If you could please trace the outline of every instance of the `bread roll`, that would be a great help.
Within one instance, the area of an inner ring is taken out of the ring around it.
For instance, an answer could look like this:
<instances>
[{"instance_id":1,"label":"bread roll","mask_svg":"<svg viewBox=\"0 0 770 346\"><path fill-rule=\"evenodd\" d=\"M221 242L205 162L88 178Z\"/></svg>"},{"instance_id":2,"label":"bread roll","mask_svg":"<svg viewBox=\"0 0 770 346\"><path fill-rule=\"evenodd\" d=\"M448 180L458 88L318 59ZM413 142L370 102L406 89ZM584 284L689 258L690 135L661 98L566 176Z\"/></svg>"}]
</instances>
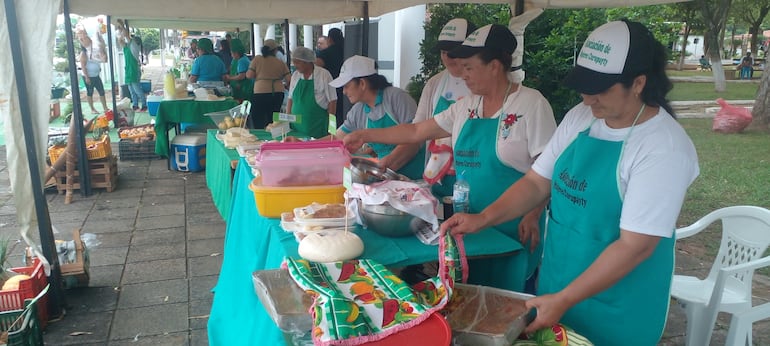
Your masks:
<instances>
[{"instance_id":1,"label":"bread roll","mask_svg":"<svg viewBox=\"0 0 770 346\"><path fill-rule=\"evenodd\" d=\"M347 260L356 258L362 254L364 249L363 243L359 237L351 232L322 232L309 234L302 239L299 244L298 252L301 257L307 260L314 262L326 263Z\"/></svg>"}]
</instances>

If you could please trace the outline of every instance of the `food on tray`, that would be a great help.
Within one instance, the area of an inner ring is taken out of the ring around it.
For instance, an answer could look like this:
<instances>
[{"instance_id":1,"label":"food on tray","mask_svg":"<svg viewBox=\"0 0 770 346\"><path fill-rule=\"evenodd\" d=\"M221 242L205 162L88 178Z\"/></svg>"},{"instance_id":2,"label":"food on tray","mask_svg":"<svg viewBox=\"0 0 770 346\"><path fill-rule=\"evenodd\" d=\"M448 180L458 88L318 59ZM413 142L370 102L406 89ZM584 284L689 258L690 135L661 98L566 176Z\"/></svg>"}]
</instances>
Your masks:
<instances>
[{"instance_id":1,"label":"food on tray","mask_svg":"<svg viewBox=\"0 0 770 346\"><path fill-rule=\"evenodd\" d=\"M347 260L356 258L363 253L364 247L363 243L357 235L351 232L334 232L330 233L311 233L307 235L300 241L298 251L299 255L303 258L310 261L323 263Z\"/></svg>"},{"instance_id":2,"label":"food on tray","mask_svg":"<svg viewBox=\"0 0 770 346\"><path fill-rule=\"evenodd\" d=\"M339 184L333 179L336 177L329 176L326 166L318 169L311 167L302 167L300 168L293 168L292 172L281 179L277 182L277 186L281 186L285 187L292 186L302 186L325 185L332 185Z\"/></svg>"},{"instance_id":3,"label":"food on tray","mask_svg":"<svg viewBox=\"0 0 770 346\"><path fill-rule=\"evenodd\" d=\"M347 213L346 208L344 204L313 204L309 206L304 208L298 209L297 217L301 218L310 219L333 218L342 218L346 217Z\"/></svg>"},{"instance_id":4,"label":"food on tray","mask_svg":"<svg viewBox=\"0 0 770 346\"><path fill-rule=\"evenodd\" d=\"M118 129L118 134L120 139L131 138L154 137L155 133L153 125L144 125L142 126L130 127L126 128L122 128Z\"/></svg>"},{"instance_id":5,"label":"food on tray","mask_svg":"<svg viewBox=\"0 0 770 346\"><path fill-rule=\"evenodd\" d=\"M466 286L456 285L452 298L443 311L453 330L490 335L505 335L519 317L526 314L525 300L495 292L479 286Z\"/></svg>"},{"instance_id":6,"label":"food on tray","mask_svg":"<svg viewBox=\"0 0 770 346\"><path fill-rule=\"evenodd\" d=\"M244 125L244 121L245 121L243 117L231 117L230 115L226 115L223 119L223 120L217 123L217 127L221 130L227 130L231 128L238 128Z\"/></svg>"}]
</instances>

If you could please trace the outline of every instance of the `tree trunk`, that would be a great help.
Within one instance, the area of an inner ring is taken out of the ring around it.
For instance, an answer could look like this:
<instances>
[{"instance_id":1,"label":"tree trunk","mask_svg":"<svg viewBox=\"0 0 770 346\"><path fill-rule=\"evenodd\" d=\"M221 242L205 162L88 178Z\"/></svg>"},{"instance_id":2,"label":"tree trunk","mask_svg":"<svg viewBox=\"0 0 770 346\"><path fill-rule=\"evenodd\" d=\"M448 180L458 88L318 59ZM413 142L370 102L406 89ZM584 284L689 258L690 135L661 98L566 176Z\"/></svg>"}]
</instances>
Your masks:
<instances>
[{"instance_id":1,"label":"tree trunk","mask_svg":"<svg viewBox=\"0 0 770 346\"><path fill-rule=\"evenodd\" d=\"M712 64L712 72L714 77L715 89L716 92L726 92L726 84L724 70L721 62L721 58L720 49L721 45L717 44L717 38L718 32L710 30L706 33L708 41L712 41L709 46L709 50L707 53Z\"/></svg>"},{"instance_id":2,"label":"tree trunk","mask_svg":"<svg viewBox=\"0 0 770 346\"><path fill-rule=\"evenodd\" d=\"M766 132L769 128L768 126L770 123L770 97L766 96L770 94L770 64L765 63L765 67L759 86L753 107L752 113L753 119L750 128L755 129L760 129Z\"/></svg>"},{"instance_id":3,"label":"tree trunk","mask_svg":"<svg viewBox=\"0 0 770 346\"><path fill-rule=\"evenodd\" d=\"M679 71L683 70L684 65L684 61L686 57L686 49L688 44L688 40L691 29L691 25L688 21L685 25L682 44L681 47L678 67L677 70Z\"/></svg>"}]
</instances>

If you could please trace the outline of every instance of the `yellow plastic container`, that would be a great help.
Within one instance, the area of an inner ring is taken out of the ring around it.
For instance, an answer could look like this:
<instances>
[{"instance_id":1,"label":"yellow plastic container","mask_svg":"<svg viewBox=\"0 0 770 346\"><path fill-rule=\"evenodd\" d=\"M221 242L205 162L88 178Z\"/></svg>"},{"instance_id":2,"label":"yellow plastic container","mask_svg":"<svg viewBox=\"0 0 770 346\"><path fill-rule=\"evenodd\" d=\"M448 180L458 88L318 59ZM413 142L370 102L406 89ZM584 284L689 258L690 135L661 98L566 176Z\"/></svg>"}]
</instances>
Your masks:
<instances>
[{"instance_id":1,"label":"yellow plastic container","mask_svg":"<svg viewBox=\"0 0 770 346\"><path fill-rule=\"evenodd\" d=\"M254 194L255 202L260 216L271 218L279 218L282 212L291 212L294 208L303 207L315 202L323 204L330 203L344 203L344 195L345 189L343 185L324 185L289 187L284 187L262 186L260 178L255 178L249 186L249 188Z\"/></svg>"}]
</instances>

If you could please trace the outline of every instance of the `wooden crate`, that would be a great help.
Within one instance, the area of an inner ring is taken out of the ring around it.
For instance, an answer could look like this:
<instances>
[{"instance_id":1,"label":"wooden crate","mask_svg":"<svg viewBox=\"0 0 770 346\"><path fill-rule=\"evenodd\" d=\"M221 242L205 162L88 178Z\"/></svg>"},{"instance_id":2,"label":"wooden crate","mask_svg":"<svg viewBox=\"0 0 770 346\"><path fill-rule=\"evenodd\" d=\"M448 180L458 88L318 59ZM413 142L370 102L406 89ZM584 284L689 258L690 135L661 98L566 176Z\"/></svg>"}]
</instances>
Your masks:
<instances>
[{"instance_id":1,"label":"wooden crate","mask_svg":"<svg viewBox=\"0 0 770 346\"><path fill-rule=\"evenodd\" d=\"M75 244L76 260L72 263L60 263L60 267L62 278L62 284L65 289L88 286L90 277L89 273L90 261L88 251L83 242L80 233L80 229L75 229L73 232L73 240ZM31 250L28 246L25 251L26 259L26 263L34 263L35 258L32 253Z\"/></svg>"},{"instance_id":2,"label":"wooden crate","mask_svg":"<svg viewBox=\"0 0 770 346\"><path fill-rule=\"evenodd\" d=\"M117 186L118 174L117 159L114 155L107 158L99 160L88 161L91 177L91 184L92 188L105 188L107 192L112 192ZM55 174L56 183L59 194L63 194L66 190L66 171L57 171ZM75 181L73 185L74 190L80 189L80 184L79 180L80 174L77 168L74 173Z\"/></svg>"}]
</instances>

